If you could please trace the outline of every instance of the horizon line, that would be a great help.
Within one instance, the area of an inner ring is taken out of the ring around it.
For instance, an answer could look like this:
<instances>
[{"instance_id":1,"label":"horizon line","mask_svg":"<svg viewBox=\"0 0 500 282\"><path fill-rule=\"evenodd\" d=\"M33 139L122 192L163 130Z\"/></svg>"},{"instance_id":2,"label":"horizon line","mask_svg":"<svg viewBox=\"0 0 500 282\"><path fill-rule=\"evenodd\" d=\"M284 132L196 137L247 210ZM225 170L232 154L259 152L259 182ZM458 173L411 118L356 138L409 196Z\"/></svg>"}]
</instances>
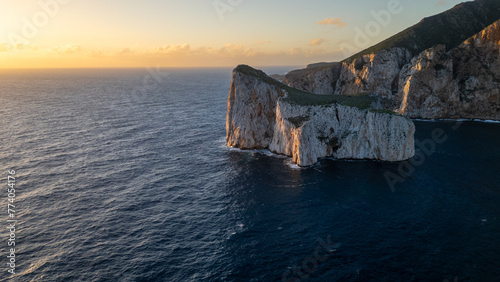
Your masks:
<instances>
[{"instance_id":1,"label":"horizon line","mask_svg":"<svg viewBox=\"0 0 500 282\"><path fill-rule=\"evenodd\" d=\"M167 69L218 69L231 68L235 68L240 65L246 65L248 64L239 64L235 66L191 66L187 67L177 66L154 66L132 67L38 67L22 68L24 67L4 68L0 67L0 70L65 70L72 69L76 70L81 69L100 69L104 70L109 69L142 69L152 68ZM250 66L256 68L282 67L302 67L299 65L267 65L263 66L255 65L256 66L248 65ZM304 68L307 66L305 64Z\"/></svg>"}]
</instances>

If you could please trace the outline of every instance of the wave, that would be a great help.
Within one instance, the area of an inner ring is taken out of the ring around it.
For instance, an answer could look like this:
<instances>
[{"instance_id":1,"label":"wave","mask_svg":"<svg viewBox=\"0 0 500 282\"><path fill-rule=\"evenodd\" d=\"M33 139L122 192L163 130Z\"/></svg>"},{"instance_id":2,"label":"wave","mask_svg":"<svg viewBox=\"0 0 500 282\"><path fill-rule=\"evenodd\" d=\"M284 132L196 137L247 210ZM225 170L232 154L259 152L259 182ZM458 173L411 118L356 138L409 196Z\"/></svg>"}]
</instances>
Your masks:
<instances>
[{"instance_id":1,"label":"wave","mask_svg":"<svg viewBox=\"0 0 500 282\"><path fill-rule=\"evenodd\" d=\"M455 122L472 122L491 123L500 123L500 121L492 120L474 119L466 119L460 118L462 119L412 119L413 121L426 122L441 122L445 121L450 122L448 121Z\"/></svg>"}]
</instances>

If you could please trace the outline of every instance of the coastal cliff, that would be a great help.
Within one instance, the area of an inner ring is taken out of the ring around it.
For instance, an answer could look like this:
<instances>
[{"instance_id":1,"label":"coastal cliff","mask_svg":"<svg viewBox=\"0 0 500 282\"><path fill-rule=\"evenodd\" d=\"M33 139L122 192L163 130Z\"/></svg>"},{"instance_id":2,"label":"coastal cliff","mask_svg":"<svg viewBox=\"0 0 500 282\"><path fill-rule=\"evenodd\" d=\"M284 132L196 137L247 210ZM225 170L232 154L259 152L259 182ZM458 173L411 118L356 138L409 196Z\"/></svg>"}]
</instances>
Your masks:
<instances>
[{"instance_id":1,"label":"coastal cliff","mask_svg":"<svg viewBox=\"0 0 500 282\"><path fill-rule=\"evenodd\" d=\"M276 153L291 156L297 165L306 166L315 163L319 158L328 157L339 159L372 159L388 161L397 161L409 159L414 155L414 125L409 118L435 119L448 118L459 118L500 120L500 0L476 0L460 4L445 12L425 19L413 26L367 49L340 62L311 64L304 69L292 71L284 76L277 76L273 79L261 71L242 65L234 70L229 94L226 126L228 146L245 149L268 149Z\"/></svg>"},{"instance_id":2,"label":"coastal cliff","mask_svg":"<svg viewBox=\"0 0 500 282\"><path fill-rule=\"evenodd\" d=\"M279 99L277 109L276 124L272 142L269 148L272 152L293 157L293 161L299 165L304 166L310 165L316 162L319 157L332 157L336 159L371 159L389 161L399 161L411 158L414 154L414 141L413 137L415 130L413 123L404 117L388 113L360 109L339 104L320 106L304 106L292 104L283 99Z\"/></svg>"},{"instance_id":3,"label":"coastal cliff","mask_svg":"<svg viewBox=\"0 0 500 282\"><path fill-rule=\"evenodd\" d=\"M245 149L257 149L266 148L275 153L291 156L294 162L301 166L307 166L316 163L318 158L329 157L340 159L372 159L388 161L399 161L411 158L414 154L414 124L408 119L395 113L372 108L377 99L365 95L353 97L334 95L317 95L300 91L287 86L248 66L241 65L234 70L229 94L226 124L227 138L227 146Z\"/></svg>"},{"instance_id":4,"label":"coastal cliff","mask_svg":"<svg viewBox=\"0 0 500 282\"><path fill-rule=\"evenodd\" d=\"M366 92L386 100L385 107L411 118L433 119L452 118L483 119L500 120L500 19L500 1L490 0L478 0L471 2L463 3L444 13L428 18L400 33L339 63L321 63L302 70L293 71L286 75L283 81L290 86L306 91L319 94L355 95Z\"/></svg>"},{"instance_id":5,"label":"coastal cliff","mask_svg":"<svg viewBox=\"0 0 500 282\"><path fill-rule=\"evenodd\" d=\"M439 45L423 52L402 69L399 83L401 102L399 112L411 118L471 118L500 120L500 21L497 21L481 32L467 40L459 46L447 52L445 45Z\"/></svg>"},{"instance_id":6,"label":"coastal cliff","mask_svg":"<svg viewBox=\"0 0 500 282\"><path fill-rule=\"evenodd\" d=\"M276 85L269 83L272 79L268 77L268 81L259 78L259 74L253 75L248 74L238 71L233 72L227 108L226 129L227 134L226 138L228 146L244 149L256 149L267 148L272 140L276 118L276 106L278 98L284 96L286 92ZM247 71L253 71L248 69Z\"/></svg>"}]
</instances>

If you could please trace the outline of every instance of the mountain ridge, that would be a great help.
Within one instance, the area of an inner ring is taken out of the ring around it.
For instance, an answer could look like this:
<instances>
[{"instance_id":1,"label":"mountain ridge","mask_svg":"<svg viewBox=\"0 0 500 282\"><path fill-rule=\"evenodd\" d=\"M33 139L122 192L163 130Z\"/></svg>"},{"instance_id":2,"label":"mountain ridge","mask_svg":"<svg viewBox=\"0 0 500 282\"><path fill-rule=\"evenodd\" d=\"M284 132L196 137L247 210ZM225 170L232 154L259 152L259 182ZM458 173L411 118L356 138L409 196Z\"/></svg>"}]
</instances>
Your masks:
<instances>
[{"instance_id":1,"label":"mountain ridge","mask_svg":"<svg viewBox=\"0 0 500 282\"><path fill-rule=\"evenodd\" d=\"M399 47L407 49L415 56L427 49L437 45L444 45L449 49L457 47L466 40L500 19L500 1L496 0L476 0L474 1L461 3L446 11L439 14L423 18L420 22L370 47L343 60L342 62L349 62L364 55L377 53L386 49Z\"/></svg>"},{"instance_id":2,"label":"mountain ridge","mask_svg":"<svg viewBox=\"0 0 500 282\"><path fill-rule=\"evenodd\" d=\"M368 93L389 102L387 109L395 111L411 118L433 119L440 118L464 118L500 120L500 0L477 0L460 4L446 12L424 19L418 24L341 62L325 64L310 64L309 68L291 71L282 79L287 85L301 90L317 94L357 95L361 93ZM495 18L498 19L472 35L470 33L478 30ZM434 26L434 31L427 32L425 26ZM413 52L404 46L414 45ZM443 29L448 30L440 35ZM424 48L420 53L414 54Z\"/></svg>"},{"instance_id":3,"label":"mountain ridge","mask_svg":"<svg viewBox=\"0 0 500 282\"><path fill-rule=\"evenodd\" d=\"M384 50L392 48L403 48L407 49L415 56L427 49L437 45L444 45L449 49L457 47L463 42L481 31L499 19L500 19L500 1L496 0L477 0L458 4L448 10L438 14L424 18L419 22L380 42L338 62L321 62L308 64L306 68L294 70L290 71L287 75L293 77L306 76L315 72L330 68L334 69L344 62L350 62L364 55L377 53Z\"/></svg>"}]
</instances>

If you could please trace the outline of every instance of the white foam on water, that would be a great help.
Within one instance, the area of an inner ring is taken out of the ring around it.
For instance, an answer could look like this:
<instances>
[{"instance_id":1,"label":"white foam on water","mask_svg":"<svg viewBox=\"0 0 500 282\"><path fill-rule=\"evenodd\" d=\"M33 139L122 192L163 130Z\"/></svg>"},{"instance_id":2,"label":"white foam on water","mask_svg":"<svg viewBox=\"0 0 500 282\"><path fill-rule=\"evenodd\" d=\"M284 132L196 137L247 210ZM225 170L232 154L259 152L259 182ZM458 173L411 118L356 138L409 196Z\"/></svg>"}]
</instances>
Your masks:
<instances>
[{"instance_id":1,"label":"white foam on water","mask_svg":"<svg viewBox=\"0 0 500 282\"><path fill-rule=\"evenodd\" d=\"M490 123L500 123L500 121L490 120L480 120L476 119L473 121L477 122Z\"/></svg>"},{"instance_id":2,"label":"white foam on water","mask_svg":"<svg viewBox=\"0 0 500 282\"><path fill-rule=\"evenodd\" d=\"M217 145L217 147L222 148L228 148L226 142L226 138L224 137L222 137L220 138L215 141Z\"/></svg>"},{"instance_id":3,"label":"white foam on water","mask_svg":"<svg viewBox=\"0 0 500 282\"><path fill-rule=\"evenodd\" d=\"M291 158L290 157L287 161L286 159L286 165L290 168L295 170L299 170L303 168L301 167L295 163L293 162Z\"/></svg>"},{"instance_id":4,"label":"white foam on water","mask_svg":"<svg viewBox=\"0 0 500 282\"><path fill-rule=\"evenodd\" d=\"M414 121L429 122L435 122L439 120L431 119L411 119Z\"/></svg>"},{"instance_id":5,"label":"white foam on water","mask_svg":"<svg viewBox=\"0 0 500 282\"><path fill-rule=\"evenodd\" d=\"M261 154L268 156L279 156L266 149L261 149L259 150L252 150L256 153Z\"/></svg>"},{"instance_id":6,"label":"white foam on water","mask_svg":"<svg viewBox=\"0 0 500 282\"><path fill-rule=\"evenodd\" d=\"M459 122L473 122L492 123L500 123L500 121L492 120L473 119L465 119L461 118L463 119L412 119L413 121L428 122L438 122L442 121Z\"/></svg>"}]
</instances>

